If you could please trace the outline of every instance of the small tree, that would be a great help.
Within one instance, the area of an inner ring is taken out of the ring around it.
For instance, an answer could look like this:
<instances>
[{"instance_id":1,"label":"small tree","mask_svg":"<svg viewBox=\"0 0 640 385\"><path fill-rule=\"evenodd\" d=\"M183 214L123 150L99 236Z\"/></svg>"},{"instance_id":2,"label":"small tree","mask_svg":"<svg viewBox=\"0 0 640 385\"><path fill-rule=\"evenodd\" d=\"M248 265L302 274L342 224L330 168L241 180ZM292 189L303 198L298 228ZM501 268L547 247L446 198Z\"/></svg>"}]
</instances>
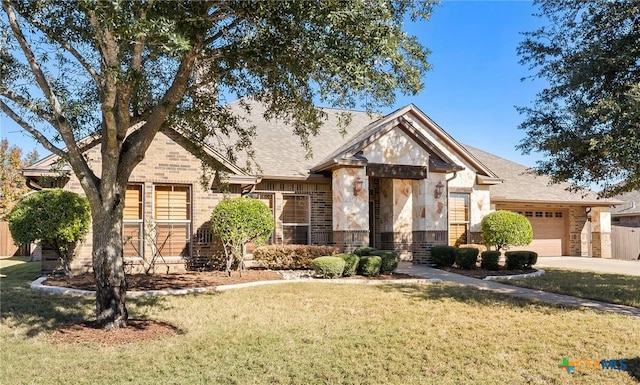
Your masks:
<instances>
[{"instance_id":1,"label":"small tree","mask_svg":"<svg viewBox=\"0 0 640 385\"><path fill-rule=\"evenodd\" d=\"M72 256L69 244L79 241L87 234L91 221L90 207L87 199L75 193L59 189L51 189L39 191L27 196L15 205L8 217L9 228L14 241L19 244L27 244L37 241L51 245L59 258L66 273L70 274L70 264Z\"/></svg>"},{"instance_id":2,"label":"small tree","mask_svg":"<svg viewBox=\"0 0 640 385\"><path fill-rule=\"evenodd\" d=\"M38 156L37 151L31 151L23 159L23 154L22 149L16 146L10 146L8 140L2 139L0 143L0 219L4 219L4 217L10 213L12 208L29 189L25 184L25 180L21 173L22 168L31 165L37 160Z\"/></svg>"},{"instance_id":3,"label":"small tree","mask_svg":"<svg viewBox=\"0 0 640 385\"><path fill-rule=\"evenodd\" d=\"M481 220L482 239L484 244L488 247L494 247L498 250L506 249L512 246L525 246L532 242L533 236L533 231L530 223L523 215L513 212L505 210L498 210L487 215Z\"/></svg>"},{"instance_id":4,"label":"small tree","mask_svg":"<svg viewBox=\"0 0 640 385\"><path fill-rule=\"evenodd\" d=\"M275 226L273 216L267 205L257 199L245 198L226 198L213 209L211 219L211 227L214 234L222 241L227 261L226 270L229 275L234 264L238 265L238 270L242 268L243 249L245 244L251 242L262 244L268 239Z\"/></svg>"}]
</instances>

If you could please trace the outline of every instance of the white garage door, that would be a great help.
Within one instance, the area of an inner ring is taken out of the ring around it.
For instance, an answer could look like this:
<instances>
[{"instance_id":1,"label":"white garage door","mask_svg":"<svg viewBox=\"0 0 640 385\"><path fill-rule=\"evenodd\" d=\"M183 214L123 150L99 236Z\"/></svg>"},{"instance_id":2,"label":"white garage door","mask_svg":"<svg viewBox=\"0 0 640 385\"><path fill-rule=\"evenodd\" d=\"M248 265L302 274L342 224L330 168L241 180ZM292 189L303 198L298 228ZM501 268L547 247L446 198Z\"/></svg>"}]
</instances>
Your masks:
<instances>
[{"instance_id":1,"label":"white garage door","mask_svg":"<svg viewBox=\"0 0 640 385\"><path fill-rule=\"evenodd\" d=\"M528 208L523 210L514 210L526 216L533 228L533 240L531 244L525 247L519 248L520 249L532 250L537 252L539 256L564 256L567 242L566 217L566 212L561 210L533 210Z\"/></svg>"}]
</instances>

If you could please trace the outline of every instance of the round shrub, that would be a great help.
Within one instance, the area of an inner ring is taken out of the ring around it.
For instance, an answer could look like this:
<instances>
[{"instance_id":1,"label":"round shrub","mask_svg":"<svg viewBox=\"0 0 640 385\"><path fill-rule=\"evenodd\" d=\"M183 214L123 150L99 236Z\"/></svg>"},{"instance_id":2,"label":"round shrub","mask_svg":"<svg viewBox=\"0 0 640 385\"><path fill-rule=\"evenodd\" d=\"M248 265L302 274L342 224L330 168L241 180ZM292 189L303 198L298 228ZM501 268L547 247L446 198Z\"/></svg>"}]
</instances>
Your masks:
<instances>
[{"instance_id":1,"label":"round shrub","mask_svg":"<svg viewBox=\"0 0 640 385\"><path fill-rule=\"evenodd\" d=\"M360 257L365 256L373 255L372 252L374 252L378 249L371 247L361 247L354 250L353 253L354 254Z\"/></svg>"},{"instance_id":2,"label":"round shrub","mask_svg":"<svg viewBox=\"0 0 640 385\"><path fill-rule=\"evenodd\" d=\"M317 275L327 278L335 278L339 277L343 274L345 267L345 261L343 258L335 256L325 256L316 258L312 262L312 267Z\"/></svg>"},{"instance_id":3,"label":"round shrub","mask_svg":"<svg viewBox=\"0 0 640 385\"><path fill-rule=\"evenodd\" d=\"M348 254L344 253L342 254L338 254L334 257L341 257L345 262L344 270L342 276L348 277L355 275L358 265L360 259L361 258L354 254Z\"/></svg>"},{"instance_id":4,"label":"round shrub","mask_svg":"<svg viewBox=\"0 0 640 385\"><path fill-rule=\"evenodd\" d=\"M370 255L382 257L381 258L380 274L389 274L393 273L396 269L398 265L399 260L399 256L397 252L389 250L374 250Z\"/></svg>"},{"instance_id":5,"label":"round shrub","mask_svg":"<svg viewBox=\"0 0 640 385\"><path fill-rule=\"evenodd\" d=\"M499 210L485 215L481 222L482 239L484 244L488 246L492 246L499 250L505 249L511 246L525 246L532 242L533 236L533 231L530 223L526 217L517 213L505 210Z\"/></svg>"},{"instance_id":6,"label":"round shrub","mask_svg":"<svg viewBox=\"0 0 640 385\"><path fill-rule=\"evenodd\" d=\"M467 269L467 270L475 268L476 266L479 250L476 248L457 248L455 251L455 262L458 267L462 269Z\"/></svg>"},{"instance_id":7,"label":"round shrub","mask_svg":"<svg viewBox=\"0 0 640 385\"><path fill-rule=\"evenodd\" d=\"M448 267L452 266L455 262L455 252L456 248L454 246L444 245L436 245L431 248L431 255L434 263L439 267Z\"/></svg>"},{"instance_id":8,"label":"round shrub","mask_svg":"<svg viewBox=\"0 0 640 385\"><path fill-rule=\"evenodd\" d=\"M490 270L494 271L499 270L499 265L498 263L501 252L499 251L483 251L481 254L481 265L480 265L482 269Z\"/></svg>"},{"instance_id":9,"label":"round shrub","mask_svg":"<svg viewBox=\"0 0 640 385\"><path fill-rule=\"evenodd\" d=\"M375 276L379 275L380 269L382 262L382 258L379 256L364 256L360 258L358 266L358 274L365 276Z\"/></svg>"},{"instance_id":10,"label":"round shrub","mask_svg":"<svg viewBox=\"0 0 640 385\"><path fill-rule=\"evenodd\" d=\"M521 270L525 269L530 268L537 262L537 253L530 251L510 251L505 253L506 259L506 268L510 270Z\"/></svg>"}]
</instances>

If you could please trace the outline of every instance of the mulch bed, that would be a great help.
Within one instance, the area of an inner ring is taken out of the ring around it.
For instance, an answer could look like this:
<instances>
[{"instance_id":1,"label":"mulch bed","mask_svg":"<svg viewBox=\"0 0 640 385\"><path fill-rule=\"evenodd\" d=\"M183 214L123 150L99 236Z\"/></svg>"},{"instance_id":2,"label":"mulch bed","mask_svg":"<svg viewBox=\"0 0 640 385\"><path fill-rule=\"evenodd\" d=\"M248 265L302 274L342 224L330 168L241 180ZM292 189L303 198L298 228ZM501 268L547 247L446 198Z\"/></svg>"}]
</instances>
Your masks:
<instances>
[{"instance_id":1,"label":"mulch bed","mask_svg":"<svg viewBox=\"0 0 640 385\"><path fill-rule=\"evenodd\" d=\"M66 325L58 329L49 335L48 340L52 343L88 343L99 344L110 346L154 340L175 335L180 334L179 330L173 326L163 322L150 320L136 320L128 319L128 327L119 329L107 330L102 328L98 328L94 322L86 322Z\"/></svg>"}]
</instances>

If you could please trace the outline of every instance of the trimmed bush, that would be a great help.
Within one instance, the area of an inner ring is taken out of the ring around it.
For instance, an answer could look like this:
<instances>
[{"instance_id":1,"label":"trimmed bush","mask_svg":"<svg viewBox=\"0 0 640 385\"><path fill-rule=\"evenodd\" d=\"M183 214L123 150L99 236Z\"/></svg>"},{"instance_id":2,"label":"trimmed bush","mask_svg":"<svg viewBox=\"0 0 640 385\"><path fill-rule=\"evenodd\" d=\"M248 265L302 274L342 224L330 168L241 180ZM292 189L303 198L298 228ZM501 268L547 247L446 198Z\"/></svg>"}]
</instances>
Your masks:
<instances>
[{"instance_id":1,"label":"trimmed bush","mask_svg":"<svg viewBox=\"0 0 640 385\"><path fill-rule=\"evenodd\" d=\"M358 266L358 274L365 276L375 276L379 275L380 269L382 262L382 258L379 256L364 256L360 258Z\"/></svg>"},{"instance_id":2,"label":"trimmed bush","mask_svg":"<svg viewBox=\"0 0 640 385\"><path fill-rule=\"evenodd\" d=\"M324 256L313 259L312 263L312 267L316 274L317 275L327 278L337 278L343 275L345 265L345 261L343 258L336 256Z\"/></svg>"},{"instance_id":3,"label":"trimmed bush","mask_svg":"<svg viewBox=\"0 0 640 385\"><path fill-rule=\"evenodd\" d=\"M431 254L433 262L439 267L448 267L452 266L455 262L455 252L456 248L454 246L442 245L434 245L431 249Z\"/></svg>"},{"instance_id":4,"label":"trimmed bush","mask_svg":"<svg viewBox=\"0 0 640 385\"><path fill-rule=\"evenodd\" d=\"M505 253L506 259L506 268L509 270L519 270L531 268L537 261L538 254L532 251L510 251Z\"/></svg>"},{"instance_id":5,"label":"trimmed bush","mask_svg":"<svg viewBox=\"0 0 640 385\"><path fill-rule=\"evenodd\" d=\"M371 253L377 251L377 249L372 247L361 247L354 250L353 253L354 254L360 257L364 256L375 255Z\"/></svg>"},{"instance_id":6,"label":"trimmed bush","mask_svg":"<svg viewBox=\"0 0 640 385\"><path fill-rule=\"evenodd\" d=\"M479 252L478 248L455 248L455 262L458 267L462 269L468 269L466 270L472 269L476 267L477 260Z\"/></svg>"},{"instance_id":7,"label":"trimmed bush","mask_svg":"<svg viewBox=\"0 0 640 385\"><path fill-rule=\"evenodd\" d=\"M396 269L398 265L399 260L399 256L397 252L390 250L375 250L370 253L371 256L381 256L381 261L380 274L389 274L393 273Z\"/></svg>"},{"instance_id":8,"label":"trimmed bush","mask_svg":"<svg viewBox=\"0 0 640 385\"><path fill-rule=\"evenodd\" d=\"M344 253L342 254L338 254L334 257L341 257L345 262L344 270L342 274L343 276L347 277L355 275L356 273L360 257L354 254L348 254Z\"/></svg>"},{"instance_id":9,"label":"trimmed bush","mask_svg":"<svg viewBox=\"0 0 640 385\"><path fill-rule=\"evenodd\" d=\"M483 251L481 254L481 265L480 265L482 269L490 270L494 271L499 270L499 265L498 263L501 252L499 251Z\"/></svg>"},{"instance_id":10,"label":"trimmed bush","mask_svg":"<svg viewBox=\"0 0 640 385\"><path fill-rule=\"evenodd\" d=\"M511 246L525 246L532 242L533 237L533 233L531 225L528 219L523 215L513 212L505 210L499 210L488 214L483 217L481 222L482 240L485 245L494 247L498 250L506 249Z\"/></svg>"},{"instance_id":11,"label":"trimmed bush","mask_svg":"<svg viewBox=\"0 0 640 385\"><path fill-rule=\"evenodd\" d=\"M255 249L253 255L255 260L262 262L266 268L275 270L300 269L311 269L313 259L322 256L331 256L339 253L340 249L336 247L330 246L302 245L287 245L283 246L277 245L270 245L268 246L262 246Z\"/></svg>"}]
</instances>

